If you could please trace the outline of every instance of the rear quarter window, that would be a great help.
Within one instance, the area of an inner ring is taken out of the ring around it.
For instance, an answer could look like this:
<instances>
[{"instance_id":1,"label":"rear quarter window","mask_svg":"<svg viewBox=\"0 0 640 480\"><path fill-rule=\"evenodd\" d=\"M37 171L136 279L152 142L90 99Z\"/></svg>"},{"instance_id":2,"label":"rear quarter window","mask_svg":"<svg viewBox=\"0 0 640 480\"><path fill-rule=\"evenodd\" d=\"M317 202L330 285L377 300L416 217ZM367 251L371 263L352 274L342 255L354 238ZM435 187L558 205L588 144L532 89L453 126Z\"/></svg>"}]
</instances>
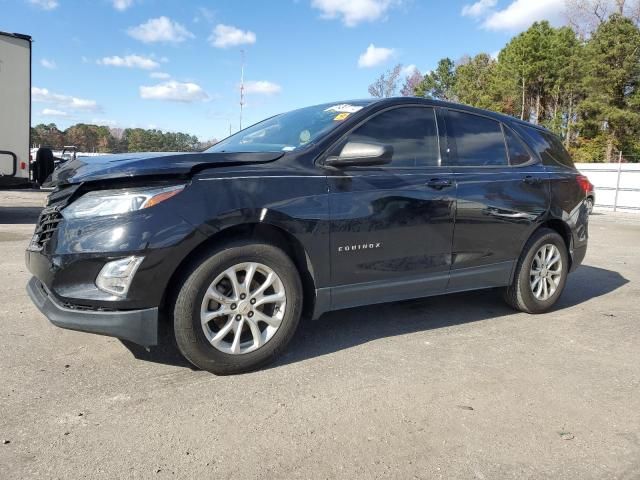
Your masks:
<instances>
[{"instance_id":1,"label":"rear quarter window","mask_svg":"<svg viewBox=\"0 0 640 480\"><path fill-rule=\"evenodd\" d=\"M515 166L526 164L532 160L531 156L528 149L523 142L511 129L504 125L503 128L507 144L510 165Z\"/></svg>"},{"instance_id":2,"label":"rear quarter window","mask_svg":"<svg viewBox=\"0 0 640 480\"><path fill-rule=\"evenodd\" d=\"M531 127L521 127L529 141L530 145L541 157L543 164L548 165L560 165L569 168L575 168L574 164L569 154L564 147L560 139L549 132L544 131Z\"/></svg>"}]
</instances>

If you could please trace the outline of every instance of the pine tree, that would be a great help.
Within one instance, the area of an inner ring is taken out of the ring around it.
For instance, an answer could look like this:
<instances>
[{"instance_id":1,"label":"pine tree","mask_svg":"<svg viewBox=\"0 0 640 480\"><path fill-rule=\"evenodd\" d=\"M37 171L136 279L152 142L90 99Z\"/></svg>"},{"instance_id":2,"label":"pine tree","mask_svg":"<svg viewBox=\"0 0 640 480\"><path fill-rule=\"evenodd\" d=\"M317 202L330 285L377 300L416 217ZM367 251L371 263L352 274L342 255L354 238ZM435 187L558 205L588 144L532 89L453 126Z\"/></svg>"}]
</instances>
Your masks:
<instances>
[{"instance_id":1,"label":"pine tree","mask_svg":"<svg viewBox=\"0 0 640 480\"><path fill-rule=\"evenodd\" d=\"M614 149L632 148L635 138L640 132L640 94L638 90L640 83L640 30L631 20L615 14L599 26L587 43L583 60L585 74L582 82L586 98L580 103L581 128L583 137L591 139L601 136L606 140L605 159L612 162Z\"/></svg>"}]
</instances>

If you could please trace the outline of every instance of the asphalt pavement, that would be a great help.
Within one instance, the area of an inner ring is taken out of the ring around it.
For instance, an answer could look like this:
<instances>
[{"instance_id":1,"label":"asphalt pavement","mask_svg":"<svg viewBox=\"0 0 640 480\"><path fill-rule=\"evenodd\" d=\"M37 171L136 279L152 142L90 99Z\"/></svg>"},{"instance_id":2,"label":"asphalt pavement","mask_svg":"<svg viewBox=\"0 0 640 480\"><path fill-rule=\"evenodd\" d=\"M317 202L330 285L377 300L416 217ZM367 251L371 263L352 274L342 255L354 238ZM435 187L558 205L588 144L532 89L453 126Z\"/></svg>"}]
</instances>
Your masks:
<instances>
[{"instance_id":1,"label":"asphalt pavement","mask_svg":"<svg viewBox=\"0 0 640 480\"><path fill-rule=\"evenodd\" d=\"M22 258L45 194L33 191L0 192L0 428L0 478L168 478L272 479L321 478L468 479L525 478L640 479L640 216L596 212L591 220L589 249L584 265L573 274L555 311L535 316L510 311L495 291L474 292L335 312L303 325L286 353L276 364L255 373L221 378L190 368L169 342L149 352L115 339L62 330L51 325L30 302L24 290L29 276Z\"/></svg>"}]
</instances>

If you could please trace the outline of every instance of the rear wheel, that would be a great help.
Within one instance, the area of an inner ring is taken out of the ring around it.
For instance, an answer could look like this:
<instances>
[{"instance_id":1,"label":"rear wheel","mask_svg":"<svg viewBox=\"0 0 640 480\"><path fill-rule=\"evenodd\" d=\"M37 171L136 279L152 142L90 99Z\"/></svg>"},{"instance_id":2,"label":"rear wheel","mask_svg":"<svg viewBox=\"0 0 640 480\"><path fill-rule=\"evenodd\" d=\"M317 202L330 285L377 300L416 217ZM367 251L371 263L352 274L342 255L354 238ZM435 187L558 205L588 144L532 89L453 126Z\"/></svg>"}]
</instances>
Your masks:
<instances>
[{"instance_id":1,"label":"rear wheel","mask_svg":"<svg viewBox=\"0 0 640 480\"><path fill-rule=\"evenodd\" d=\"M556 302L564 289L569 269L569 258L564 240L558 233L546 228L536 231L524 248L516 268L513 282L505 291L505 300L515 309L529 313L542 313L550 309Z\"/></svg>"},{"instance_id":2,"label":"rear wheel","mask_svg":"<svg viewBox=\"0 0 640 480\"><path fill-rule=\"evenodd\" d=\"M218 374L240 373L256 369L275 359L291 339L298 325L302 307L302 291L300 279L295 266L289 257L277 247L264 243L239 242L226 245L213 253L192 269L178 295L174 306L174 326L176 341L180 350L187 359L197 367Z\"/></svg>"},{"instance_id":3,"label":"rear wheel","mask_svg":"<svg viewBox=\"0 0 640 480\"><path fill-rule=\"evenodd\" d=\"M591 197L587 197L586 202L586 206L588 214L590 215L593 213L594 205L594 199Z\"/></svg>"}]
</instances>

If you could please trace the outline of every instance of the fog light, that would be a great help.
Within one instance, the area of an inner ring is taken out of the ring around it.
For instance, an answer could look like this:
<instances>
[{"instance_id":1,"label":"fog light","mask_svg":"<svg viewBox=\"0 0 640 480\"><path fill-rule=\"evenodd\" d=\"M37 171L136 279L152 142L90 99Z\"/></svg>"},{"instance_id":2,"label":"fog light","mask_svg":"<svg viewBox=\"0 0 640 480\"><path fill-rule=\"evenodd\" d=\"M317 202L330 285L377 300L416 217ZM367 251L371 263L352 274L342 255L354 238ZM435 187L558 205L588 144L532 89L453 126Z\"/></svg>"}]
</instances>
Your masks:
<instances>
[{"instance_id":1,"label":"fog light","mask_svg":"<svg viewBox=\"0 0 640 480\"><path fill-rule=\"evenodd\" d=\"M143 261L144 257L131 256L126 258L109 262L104 265L96 279L96 286L102 291L119 296L126 296L132 280L138 268Z\"/></svg>"}]
</instances>

